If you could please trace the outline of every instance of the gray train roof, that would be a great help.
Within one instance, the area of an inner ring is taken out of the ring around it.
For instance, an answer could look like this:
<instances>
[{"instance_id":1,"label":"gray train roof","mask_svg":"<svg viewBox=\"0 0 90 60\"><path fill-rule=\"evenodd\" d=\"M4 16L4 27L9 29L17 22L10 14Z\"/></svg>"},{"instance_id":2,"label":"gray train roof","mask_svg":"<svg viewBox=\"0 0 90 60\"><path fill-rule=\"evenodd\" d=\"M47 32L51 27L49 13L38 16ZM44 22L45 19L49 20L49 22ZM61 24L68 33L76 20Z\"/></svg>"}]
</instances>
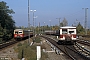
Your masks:
<instances>
[{"instance_id":1,"label":"gray train roof","mask_svg":"<svg viewBox=\"0 0 90 60\"><path fill-rule=\"evenodd\" d=\"M59 28L63 29L66 28L64 29L75 28L76 30L76 27L68 26L63 26L65 27L61 27Z\"/></svg>"},{"instance_id":2,"label":"gray train roof","mask_svg":"<svg viewBox=\"0 0 90 60\"><path fill-rule=\"evenodd\" d=\"M22 30L24 29L15 29L17 31Z\"/></svg>"}]
</instances>

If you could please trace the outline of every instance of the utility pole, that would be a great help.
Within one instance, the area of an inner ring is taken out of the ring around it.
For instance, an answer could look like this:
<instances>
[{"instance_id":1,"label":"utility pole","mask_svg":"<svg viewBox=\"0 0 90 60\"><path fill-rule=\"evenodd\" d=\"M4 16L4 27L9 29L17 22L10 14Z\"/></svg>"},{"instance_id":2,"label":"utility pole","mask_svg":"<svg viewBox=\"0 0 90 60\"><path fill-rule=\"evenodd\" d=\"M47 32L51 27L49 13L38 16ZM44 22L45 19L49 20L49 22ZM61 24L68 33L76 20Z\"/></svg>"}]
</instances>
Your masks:
<instances>
[{"instance_id":1,"label":"utility pole","mask_svg":"<svg viewBox=\"0 0 90 60\"><path fill-rule=\"evenodd\" d=\"M45 21L44 23L44 32L45 32ZM44 33L44 34L45 34L45 33Z\"/></svg>"},{"instance_id":2,"label":"utility pole","mask_svg":"<svg viewBox=\"0 0 90 60\"><path fill-rule=\"evenodd\" d=\"M35 34L35 38L36 36L36 19L35 22L35 30L34 28L35 32L34 30ZM35 19L39 16L35 16L34 19Z\"/></svg>"},{"instance_id":3,"label":"utility pole","mask_svg":"<svg viewBox=\"0 0 90 60\"><path fill-rule=\"evenodd\" d=\"M40 36L41 34L40 23L39 21L38 33Z\"/></svg>"},{"instance_id":4,"label":"utility pole","mask_svg":"<svg viewBox=\"0 0 90 60\"><path fill-rule=\"evenodd\" d=\"M59 24L58 25L60 29L60 19L62 18L55 18L59 20Z\"/></svg>"},{"instance_id":5,"label":"utility pole","mask_svg":"<svg viewBox=\"0 0 90 60\"><path fill-rule=\"evenodd\" d=\"M30 17L29 12L30 14L29 10L30 8L29 4L29 0L28 1L28 27L29 35L28 44L30 44Z\"/></svg>"},{"instance_id":6,"label":"utility pole","mask_svg":"<svg viewBox=\"0 0 90 60\"><path fill-rule=\"evenodd\" d=\"M85 26L84 24L85 31L85 35L87 35L87 9L89 8L85 8ZM84 9L84 8L83 7L83 9Z\"/></svg>"},{"instance_id":7,"label":"utility pole","mask_svg":"<svg viewBox=\"0 0 90 60\"><path fill-rule=\"evenodd\" d=\"M31 10L29 11L33 12L33 31L35 36L35 30L34 27L35 29L34 22L34 12L36 12L36 10Z\"/></svg>"},{"instance_id":8,"label":"utility pole","mask_svg":"<svg viewBox=\"0 0 90 60\"><path fill-rule=\"evenodd\" d=\"M49 20L50 22L50 31L51 31L52 31L51 28L51 20ZM50 37L51 36L51 32L50 33Z\"/></svg>"}]
</instances>

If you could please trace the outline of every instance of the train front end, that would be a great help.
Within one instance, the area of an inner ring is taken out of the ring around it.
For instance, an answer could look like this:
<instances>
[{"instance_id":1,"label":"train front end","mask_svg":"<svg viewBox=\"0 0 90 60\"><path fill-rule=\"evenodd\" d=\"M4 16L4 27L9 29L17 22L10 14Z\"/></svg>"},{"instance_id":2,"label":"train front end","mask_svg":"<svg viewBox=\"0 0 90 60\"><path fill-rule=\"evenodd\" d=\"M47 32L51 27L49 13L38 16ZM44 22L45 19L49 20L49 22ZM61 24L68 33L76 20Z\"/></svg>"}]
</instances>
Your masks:
<instances>
[{"instance_id":1,"label":"train front end","mask_svg":"<svg viewBox=\"0 0 90 60\"><path fill-rule=\"evenodd\" d=\"M59 43L64 44L73 44L77 41L76 36L76 27L64 26L66 27L61 27L60 30L60 38Z\"/></svg>"},{"instance_id":2,"label":"train front end","mask_svg":"<svg viewBox=\"0 0 90 60\"><path fill-rule=\"evenodd\" d=\"M15 29L14 32L14 37L16 40L20 39L20 40L24 37L23 30L21 29Z\"/></svg>"}]
</instances>

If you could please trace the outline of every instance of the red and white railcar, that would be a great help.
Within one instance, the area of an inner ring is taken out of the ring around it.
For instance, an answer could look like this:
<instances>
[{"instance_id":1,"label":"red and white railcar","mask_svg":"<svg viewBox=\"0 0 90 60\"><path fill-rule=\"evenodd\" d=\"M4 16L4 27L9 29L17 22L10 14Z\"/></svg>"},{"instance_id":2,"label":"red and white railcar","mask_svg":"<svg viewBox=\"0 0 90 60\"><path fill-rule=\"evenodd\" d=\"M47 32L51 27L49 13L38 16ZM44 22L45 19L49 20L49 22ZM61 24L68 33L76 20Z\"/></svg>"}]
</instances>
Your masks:
<instances>
[{"instance_id":1,"label":"red and white railcar","mask_svg":"<svg viewBox=\"0 0 90 60\"><path fill-rule=\"evenodd\" d=\"M64 43L68 43L71 42L69 43L74 42L72 43L76 42L76 27L68 26L64 26L66 27L60 27L60 38L59 42Z\"/></svg>"},{"instance_id":2,"label":"red and white railcar","mask_svg":"<svg viewBox=\"0 0 90 60\"><path fill-rule=\"evenodd\" d=\"M29 31L27 30L19 29L15 29L14 32L14 38L16 39L20 39L25 38L29 36ZM33 34L33 33L32 32L32 34Z\"/></svg>"},{"instance_id":3,"label":"red and white railcar","mask_svg":"<svg viewBox=\"0 0 90 60\"><path fill-rule=\"evenodd\" d=\"M70 40L76 40L76 27L68 26L64 26L66 27L60 27L60 40L64 40L68 38L68 37L72 39Z\"/></svg>"}]
</instances>

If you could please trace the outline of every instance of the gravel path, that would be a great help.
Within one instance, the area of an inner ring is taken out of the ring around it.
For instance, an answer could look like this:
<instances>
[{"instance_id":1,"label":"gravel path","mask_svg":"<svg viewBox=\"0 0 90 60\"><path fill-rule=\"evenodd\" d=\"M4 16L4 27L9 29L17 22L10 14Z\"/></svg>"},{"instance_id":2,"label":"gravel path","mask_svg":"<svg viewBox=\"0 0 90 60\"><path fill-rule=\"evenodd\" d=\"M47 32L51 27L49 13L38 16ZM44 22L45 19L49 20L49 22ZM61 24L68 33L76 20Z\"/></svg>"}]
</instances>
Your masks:
<instances>
[{"instance_id":1,"label":"gravel path","mask_svg":"<svg viewBox=\"0 0 90 60\"><path fill-rule=\"evenodd\" d=\"M12 47L4 49L1 51L0 52L0 59L3 60L1 59L13 60L17 60L18 59L17 55L18 57L18 53L15 53L13 45Z\"/></svg>"},{"instance_id":2,"label":"gravel path","mask_svg":"<svg viewBox=\"0 0 90 60\"><path fill-rule=\"evenodd\" d=\"M0 59L2 60L6 59L4 60L19 60L18 57L18 53L15 52L15 48L17 48L17 44L19 44L17 43L15 44L14 44L11 46L9 46L0 51ZM24 43L24 41L19 42L22 43Z\"/></svg>"}]
</instances>

